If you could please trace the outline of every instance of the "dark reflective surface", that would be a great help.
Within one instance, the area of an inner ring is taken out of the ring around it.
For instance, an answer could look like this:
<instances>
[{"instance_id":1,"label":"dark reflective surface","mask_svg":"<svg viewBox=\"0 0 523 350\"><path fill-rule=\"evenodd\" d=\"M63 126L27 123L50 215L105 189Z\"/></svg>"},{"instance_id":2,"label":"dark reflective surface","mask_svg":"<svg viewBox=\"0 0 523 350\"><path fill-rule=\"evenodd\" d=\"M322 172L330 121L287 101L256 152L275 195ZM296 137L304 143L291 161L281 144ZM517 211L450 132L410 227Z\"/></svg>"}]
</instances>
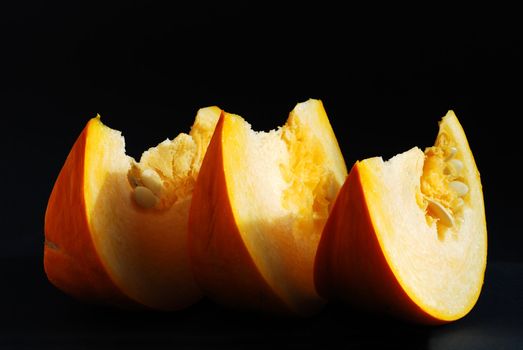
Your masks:
<instances>
[{"instance_id":1,"label":"dark reflective surface","mask_svg":"<svg viewBox=\"0 0 523 350\"><path fill-rule=\"evenodd\" d=\"M2 316L0 320L0 346L11 347L53 347L57 346L81 348L148 348L152 346L169 347L213 348L217 346L263 348L284 344L293 347L339 347L393 346L418 349L468 349L519 348L523 345L523 335L519 334L523 324L523 264L497 263L489 264L484 288L479 302L470 314L462 320L445 326L431 327L413 325L377 315L368 314L337 305L328 305L319 315L306 319L279 318L268 316L230 311L205 300L184 311L167 313L157 312L134 312L80 303L63 294L47 282L40 259L12 258L0 260L0 269L4 282L0 292Z\"/></svg>"}]
</instances>

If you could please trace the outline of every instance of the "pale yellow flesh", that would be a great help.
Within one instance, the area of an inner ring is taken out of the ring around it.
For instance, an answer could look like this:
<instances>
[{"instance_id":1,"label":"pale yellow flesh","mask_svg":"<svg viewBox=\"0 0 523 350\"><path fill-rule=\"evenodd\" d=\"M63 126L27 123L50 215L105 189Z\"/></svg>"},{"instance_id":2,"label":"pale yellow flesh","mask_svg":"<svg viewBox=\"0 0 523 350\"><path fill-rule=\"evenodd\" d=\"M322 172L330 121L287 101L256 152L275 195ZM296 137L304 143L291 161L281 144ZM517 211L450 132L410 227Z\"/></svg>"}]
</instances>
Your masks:
<instances>
[{"instance_id":1,"label":"pale yellow flesh","mask_svg":"<svg viewBox=\"0 0 523 350\"><path fill-rule=\"evenodd\" d=\"M440 131L446 132L452 139L458 151L459 158L464 164L462 175L469 187L469 193L463 198L465 202L460 222L455 229L446 229L438 235L436 223L426 219L426 213L419 205L416 199L420 192L420 178L423 172L424 154L420 149L414 148L385 162L380 158L372 158L362 162L362 178L364 182L366 200L379 241L388 263L405 291L419 306L430 314L442 320L455 320L469 312L479 296L486 266L487 236L482 190L480 176L463 130L453 112L449 111L440 124Z\"/></svg>"},{"instance_id":2,"label":"pale yellow flesh","mask_svg":"<svg viewBox=\"0 0 523 350\"><path fill-rule=\"evenodd\" d=\"M95 246L108 272L118 286L131 298L149 307L161 309L175 309L189 305L201 297L191 273L186 243L188 216L192 190L204 154L220 114L220 109L213 107L200 109L190 134L181 134L172 141L166 140L157 147L145 151L138 166L147 169L153 169L165 179L164 195L167 199L162 207L146 209L140 207L133 199L133 190L127 178L133 159L125 155L125 147L124 140L120 133L101 124L94 128L87 139L84 192L89 221Z\"/></svg>"},{"instance_id":3,"label":"pale yellow flesh","mask_svg":"<svg viewBox=\"0 0 523 350\"><path fill-rule=\"evenodd\" d=\"M312 276L314 258L319 238L333 201L347 174L345 163L321 101L310 100L296 106L284 127L265 133L252 131L249 124L239 117L230 115L224 137L224 164L228 191L236 220L246 246L266 281L279 296L297 310L307 310L323 303L315 291Z\"/></svg>"}]
</instances>

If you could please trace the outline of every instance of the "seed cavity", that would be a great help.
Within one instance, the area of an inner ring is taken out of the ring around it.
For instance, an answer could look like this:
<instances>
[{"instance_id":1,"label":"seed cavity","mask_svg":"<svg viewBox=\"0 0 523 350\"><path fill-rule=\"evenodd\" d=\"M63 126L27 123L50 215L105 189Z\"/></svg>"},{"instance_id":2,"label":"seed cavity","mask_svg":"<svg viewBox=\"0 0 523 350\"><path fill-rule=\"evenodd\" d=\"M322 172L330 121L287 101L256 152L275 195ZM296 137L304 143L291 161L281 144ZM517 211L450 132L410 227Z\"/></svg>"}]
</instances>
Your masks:
<instances>
[{"instance_id":1,"label":"seed cavity","mask_svg":"<svg viewBox=\"0 0 523 350\"><path fill-rule=\"evenodd\" d=\"M163 185L162 181L158 173L152 169L146 169L141 172L141 180L144 186L146 187L153 192L156 196L160 195L162 191Z\"/></svg>"},{"instance_id":2,"label":"seed cavity","mask_svg":"<svg viewBox=\"0 0 523 350\"><path fill-rule=\"evenodd\" d=\"M454 221L453 217L449 211L442 205L438 202L427 197L426 198L428 204L427 208L434 216L438 218L440 223L448 227L453 227L454 225Z\"/></svg>"},{"instance_id":3,"label":"seed cavity","mask_svg":"<svg viewBox=\"0 0 523 350\"><path fill-rule=\"evenodd\" d=\"M420 183L421 187L421 201L417 199L418 204L426 211L427 223L432 224L436 219L438 234L441 238L449 228L451 232L456 233L463 220L463 209L466 205L466 199L464 198L470 190L463 175L465 165L461 159L458 149L445 133L439 133L435 146L427 148L425 152L425 160L422 178Z\"/></svg>"},{"instance_id":4,"label":"seed cavity","mask_svg":"<svg viewBox=\"0 0 523 350\"><path fill-rule=\"evenodd\" d=\"M136 202L140 207L148 209L153 207L158 203L159 199L155 195L149 188L142 186L138 186L134 189L133 193L133 197Z\"/></svg>"},{"instance_id":5,"label":"seed cavity","mask_svg":"<svg viewBox=\"0 0 523 350\"><path fill-rule=\"evenodd\" d=\"M464 183L456 180L457 181L452 181L449 183L449 187L456 192L457 195L461 197L466 195L467 194L469 190L468 186Z\"/></svg>"}]
</instances>

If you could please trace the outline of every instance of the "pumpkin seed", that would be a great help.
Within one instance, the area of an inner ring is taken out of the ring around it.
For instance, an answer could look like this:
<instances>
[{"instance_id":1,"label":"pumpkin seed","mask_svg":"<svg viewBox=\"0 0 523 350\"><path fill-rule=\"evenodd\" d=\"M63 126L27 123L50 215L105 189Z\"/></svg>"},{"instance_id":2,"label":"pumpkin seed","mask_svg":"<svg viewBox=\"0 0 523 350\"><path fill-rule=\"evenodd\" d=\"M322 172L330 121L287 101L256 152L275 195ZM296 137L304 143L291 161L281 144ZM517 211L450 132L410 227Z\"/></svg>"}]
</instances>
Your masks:
<instances>
[{"instance_id":1,"label":"pumpkin seed","mask_svg":"<svg viewBox=\"0 0 523 350\"><path fill-rule=\"evenodd\" d=\"M463 196L467 194L469 190L468 186L464 183L460 181L451 181L449 184L450 188L454 190L459 197Z\"/></svg>"},{"instance_id":2,"label":"pumpkin seed","mask_svg":"<svg viewBox=\"0 0 523 350\"><path fill-rule=\"evenodd\" d=\"M148 188L143 186L137 186L134 190L133 195L134 199L139 206L146 209L154 207L157 203L158 201L158 197L156 197L152 191Z\"/></svg>"},{"instance_id":3,"label":"pumpkin seed","mask_svg":"<svg viewBox=\"0 0 523 350\"><path fill-rule=\"evenodd\" d=\"M429 198L426 198L426 199L428 203L428 208L439 220L442 224L448 227L453 227L454 225L454 220L452 216L446 208L438 202Z\"/></svg>"},{"instance_id":4,"label":"pumpkin seed","mask_svg":"<svg viewBox=\"0 0 523 350\"><path fill-rule=\"evenodd\" d=\"M162 181L159 175L155 170L151 169L146 169L141 172L141 180L144 186L146 187L153 192L156 196L160 195L162 191L163 185Z\"/></svg>"}]
</instances>

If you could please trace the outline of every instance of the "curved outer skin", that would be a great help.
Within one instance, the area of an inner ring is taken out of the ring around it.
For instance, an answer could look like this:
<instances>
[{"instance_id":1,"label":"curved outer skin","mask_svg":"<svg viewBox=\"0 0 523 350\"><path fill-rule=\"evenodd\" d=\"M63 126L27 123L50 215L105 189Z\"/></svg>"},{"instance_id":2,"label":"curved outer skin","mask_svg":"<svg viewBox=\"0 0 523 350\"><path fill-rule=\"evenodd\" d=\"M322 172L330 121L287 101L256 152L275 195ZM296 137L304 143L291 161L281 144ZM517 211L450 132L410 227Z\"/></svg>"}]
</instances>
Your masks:
<instances>
[{"instance_id":1,"label":"curved outer skin","mask_svg":"<svg viewBox=\"0 0 523 350\"><path fill-rule=\"evenodd\" d=\"M45 217L44 268L49 280L60 289L71 295L83 300L125 306L138 306L139 304L133 301L120 291L106 271L93 243L88 222L84 196L84 164L86 147L91 128L96 127L93 118L83 130L70 152L53 188L48 204Z\"/></svg>"},{"instance_id":2,"label":"curved outer skin","mask_svg":"<svg viewBox=\"0 0 523 350\"><path fill-rule=\"evenodd\" d=\"M319 294L328 299L338 299L358 301L358 307L362 301L366 307L376 311L391 313L415 322L429 324L440 324L446 322L430 315L413 302L400 285L387 262L382 250L370 217L363 188L360 169L361 163L357 162L353 167L345 183L339 192L329 218L324 228L323 234L319 244L315 265L315 282ZM335 215L340 213L344 215Z\"/></svg>"},{"instance_id":3,"label":"curved outer skin","mask_svg":"<svg viewBox=\"0 0 523 350\"><path fill-rule=\"evenodd\" d=\"M198 178L193 195L189 219L189 249L193 271L197 282L207 296L220 303L228 306L286 313L290 312L289 308L272 290L262 276L247 249L236 224L227 189L223 163L223 147L222 140L225 120L223 111L206 154Z\"/></svg>"}]
</instances>

